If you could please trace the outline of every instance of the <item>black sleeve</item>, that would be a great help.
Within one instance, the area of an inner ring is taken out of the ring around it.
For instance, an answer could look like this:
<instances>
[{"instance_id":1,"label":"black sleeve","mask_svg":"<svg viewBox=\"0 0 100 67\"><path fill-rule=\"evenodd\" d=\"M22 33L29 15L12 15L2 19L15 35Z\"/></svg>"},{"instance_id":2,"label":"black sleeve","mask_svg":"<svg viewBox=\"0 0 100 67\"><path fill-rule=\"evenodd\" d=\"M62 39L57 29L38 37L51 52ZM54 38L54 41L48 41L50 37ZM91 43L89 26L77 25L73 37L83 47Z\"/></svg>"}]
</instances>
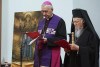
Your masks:
<instances>
[{"instance_id":1,"label":"black sleeve","mask_svg":"<svg viewBox=\"0 0 100 67\"><path fill-rule=\"evenodd\" d=\"M54 44L54 40L55 41L62 39L67 39L66 34L66 27L65 22L62 18L59 22L57 27L56 30L55 36L51 38L47 38L47 42L48 40L47 45L48 46L50 46L53 47L58 45Z\"/></svg>"},{"instance_id":2,"label":"black sleeve","mask_svg":"<svg viewBox=\"0 0 100 67\"><path fill-rule=\"evenodd\" d=\"M91 66L94 66L94 63L97 62L98 60L96 60L96 57L97 55L95 54L97 49L96 49L96 47L98 44L97 43L98 43L95 37L91 32L88 34L87 42L83 44L86 44L87 43L87 45L86 46L80 46L79 53L81 57L81 62L83 67L91 67ZM87 35L86 35L87 36ZM95 60L96 60L96 61Z\"/></svg>"}]
</instances>

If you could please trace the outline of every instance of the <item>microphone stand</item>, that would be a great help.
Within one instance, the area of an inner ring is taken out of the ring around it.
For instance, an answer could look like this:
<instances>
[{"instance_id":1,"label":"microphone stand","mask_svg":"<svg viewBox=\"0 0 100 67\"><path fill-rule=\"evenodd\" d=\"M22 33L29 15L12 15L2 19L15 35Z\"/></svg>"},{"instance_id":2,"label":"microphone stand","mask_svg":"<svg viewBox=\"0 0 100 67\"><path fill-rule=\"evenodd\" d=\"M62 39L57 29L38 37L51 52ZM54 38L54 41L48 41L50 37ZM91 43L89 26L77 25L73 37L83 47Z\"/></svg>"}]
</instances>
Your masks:
<instances>
[{"instance_id":1,"label":"microphone stand","mask_svg":"<svg viewBox=\"0 0 100 67\"><path fill-rule=\"evenodd\" d=\"M22 50L23 46L23 42L24 34L25 34L23 30L24 30L24 26L19 25L21 26L19 27L21 35L21 39L20 52L20 67L22 67L23 57L22 51L24 50Z\"/></svg>"},{"instance_id":2,"label":"microphone stand","mask_svg":"<svg viewBox=\"0 0 100 67\"><path fill-rule=\"evenodd\" d=\"M22 67L22 57L23 59L22 54L22 46L23 42L21 42L20 49L20 67ZM23 34L21 29L20 28L21 36L22 36L21 41L23 38Z\"/></svg>"}]
</instances>

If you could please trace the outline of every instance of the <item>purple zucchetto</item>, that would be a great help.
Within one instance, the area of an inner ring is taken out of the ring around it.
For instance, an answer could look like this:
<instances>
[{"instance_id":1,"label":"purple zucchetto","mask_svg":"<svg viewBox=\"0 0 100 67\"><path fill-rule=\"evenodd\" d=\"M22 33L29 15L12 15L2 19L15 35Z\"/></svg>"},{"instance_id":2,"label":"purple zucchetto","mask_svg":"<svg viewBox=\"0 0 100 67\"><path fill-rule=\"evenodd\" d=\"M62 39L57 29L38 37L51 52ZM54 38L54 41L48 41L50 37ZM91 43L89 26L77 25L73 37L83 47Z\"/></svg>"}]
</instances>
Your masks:
<instances>
[{"instance_id":1,"label":"purple zucchetto","mask_svg":"<svg viewBox=\"0 0 100 67\"><path fill-rule=\"evenodd\" d=\"M42 5L51 5L52 6L51 2L49 1L45 1L45 3L44 1Z\"/></svg>"}]
</instances>

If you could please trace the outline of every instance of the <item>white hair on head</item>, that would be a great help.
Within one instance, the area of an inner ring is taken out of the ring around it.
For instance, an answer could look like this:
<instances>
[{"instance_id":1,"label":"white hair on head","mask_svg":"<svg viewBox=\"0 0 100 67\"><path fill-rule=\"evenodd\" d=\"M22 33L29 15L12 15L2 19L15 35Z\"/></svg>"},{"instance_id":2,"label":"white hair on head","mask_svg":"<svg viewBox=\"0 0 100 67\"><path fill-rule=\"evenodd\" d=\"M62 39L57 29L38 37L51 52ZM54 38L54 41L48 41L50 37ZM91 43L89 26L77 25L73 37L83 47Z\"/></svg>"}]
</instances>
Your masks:
<instances>
[{"instance_id":1,"label":"white hair on head","mask_svg":"<svg viewBox=\"0 0 100 67\"><path fill-rule=\"evenodd\" d=\"M48 7L52 9L53 11L53 6L52 5L48 5L42 4L42 7Z\"/></svg>"}]
</instances>

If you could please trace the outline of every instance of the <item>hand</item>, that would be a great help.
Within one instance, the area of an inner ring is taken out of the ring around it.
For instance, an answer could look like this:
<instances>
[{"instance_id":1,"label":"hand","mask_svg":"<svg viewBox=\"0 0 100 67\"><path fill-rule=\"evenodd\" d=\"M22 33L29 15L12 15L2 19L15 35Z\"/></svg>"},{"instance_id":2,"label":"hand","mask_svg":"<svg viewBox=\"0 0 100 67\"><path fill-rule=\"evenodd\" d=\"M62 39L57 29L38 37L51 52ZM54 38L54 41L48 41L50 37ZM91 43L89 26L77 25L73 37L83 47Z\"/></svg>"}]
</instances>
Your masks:
<instances>
[{"instance_id":1,"label":"hand","mask_svg":"<svg viewBox=\"0 0 100 67\"><path fill-rule=\"evenodd\" d=\"M43 38L45 44L47 42L47 38Z\"/></svg>"},{"instance_id":2,"label":"hand","mask_svg":"<svg viewBox=\"0 0 100 67\"><path fill-rule=\"evenodd\" d=\"M71 48L71 50L75 50L79 51L79 46L75 44L70 44Z\"/></svg>"}]
</instances>

